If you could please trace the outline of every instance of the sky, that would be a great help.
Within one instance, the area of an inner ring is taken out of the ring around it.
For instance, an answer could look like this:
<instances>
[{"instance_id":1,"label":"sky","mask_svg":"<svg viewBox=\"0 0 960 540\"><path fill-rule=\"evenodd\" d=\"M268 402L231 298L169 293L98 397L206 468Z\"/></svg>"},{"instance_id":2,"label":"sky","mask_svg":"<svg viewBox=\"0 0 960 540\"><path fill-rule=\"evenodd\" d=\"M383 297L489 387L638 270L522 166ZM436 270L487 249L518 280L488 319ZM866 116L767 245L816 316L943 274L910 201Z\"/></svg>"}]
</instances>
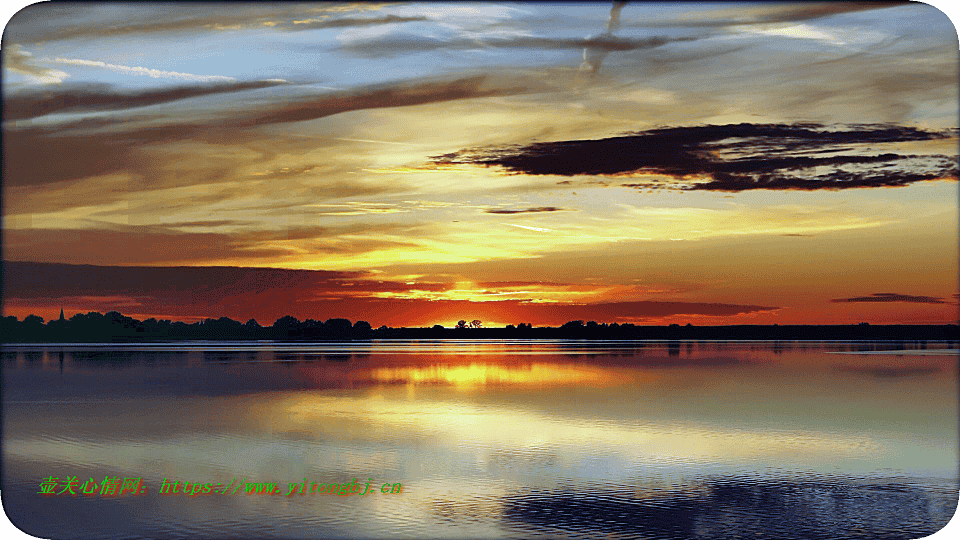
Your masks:
<instances>
[{"instance_id":1,"label":"sky","mask_svg":"<svg viewBox=\"0 0 960 540\"><path fill-rule=\"evenodd\" d=\"M570 320L643 324L942 324L958 320L958 39L949 17L925 3L566 3L34 4L14 15L3 34L3 314L18 316L117 310L132 317L191 321L224 316L268 324L285 315L322 320L338 317L390 326L453 326L461 318L495 326L524 323L555 326Z\"/></svg>"}]
</instances>

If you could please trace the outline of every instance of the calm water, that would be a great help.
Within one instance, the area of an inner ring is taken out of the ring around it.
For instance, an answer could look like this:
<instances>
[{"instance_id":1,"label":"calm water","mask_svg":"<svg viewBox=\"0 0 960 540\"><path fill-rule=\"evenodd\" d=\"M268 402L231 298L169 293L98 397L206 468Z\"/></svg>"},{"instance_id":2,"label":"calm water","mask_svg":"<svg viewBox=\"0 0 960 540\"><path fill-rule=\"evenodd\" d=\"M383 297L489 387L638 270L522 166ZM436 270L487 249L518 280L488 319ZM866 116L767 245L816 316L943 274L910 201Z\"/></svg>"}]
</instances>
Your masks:
<instances>
[{"instance_id":1,"label":"calm water","mask_svg":"<svg viewBox=\"0 0 960 540\"><path fill-rule=\"evenodd\" d=\"M41 538L531 538L919 538L939 530L955 512L958 494L957 345L930 343L491 342L479 343L446 341L347 344L195 343L134 345L58 345L6 347L3 352L3 498L7 514L21 528ZM42 478L101 480L106 476L143 478L146 495L113 497L38 494ZM283 495L208 494L195 497L159 494L163 479L226 485L241 480L279 483ZM348 482L357 477L362 488L371 479L373 495L343 497L323 494L287 495L290 482ZM383 483L402 485L402 493L380 494Z\"/></svg>"}]
</instances>

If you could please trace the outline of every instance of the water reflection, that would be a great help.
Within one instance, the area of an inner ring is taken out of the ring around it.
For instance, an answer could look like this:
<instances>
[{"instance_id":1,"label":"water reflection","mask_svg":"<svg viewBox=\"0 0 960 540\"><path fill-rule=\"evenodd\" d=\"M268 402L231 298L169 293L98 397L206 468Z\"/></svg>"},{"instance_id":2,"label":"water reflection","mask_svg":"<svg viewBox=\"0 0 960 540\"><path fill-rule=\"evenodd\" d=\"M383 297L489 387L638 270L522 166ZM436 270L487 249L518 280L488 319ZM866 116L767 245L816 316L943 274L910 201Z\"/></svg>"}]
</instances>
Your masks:
<instances>
[{"instance_id":1,"label":"water reflection","mask_svg":"<svg viewBox=\"0 0 960 540\"><path fill-rule=\"evenodd\" d=\"M6 509L30 531L47 538L102 537L463 537L600 536L678 538L778 537L791 538L915 537L935 531L954 512L957 486L957 353L942 343L898 344L904 349L890 354L890 343L504 342L420 342L347 344L179 344L106 347L43 346L3 350L4 485ZM108 500L39 497L37 479L50 475L142 476L149 486L171 477L227 481L235 476L282 482L360 478L403 482L403 497L353 500L227 497L176 500L151 494L140 499Z\"/></svg>"},{"instance_id":2,"label":"water reflection","mask_svg":"<svg viewBox=\"0 0 960 540\"><path fill-rule=\"evenodd\" d=\"M582 385L606 385L630 380L632 374L619 374L612 370L578 364L570 365L535 363L522 366L472 363L468 365L437 365L418 367L377 368L361 374L361 378L367 376L374 382L388 384L447 384L462 389L466 389L488 385L522 385L541 386L577 384Z\"/></svg>"},{"instance_id":3,"label":"water reflection","mask_svg":"<svg viewBox=\"0 0 960 540\"><path fill-rule=\"evenodd\" d=\"M919 376L930 375L941 371L941 367L934 365L900 366L867 366L843 365L838 367L839 371L862 374L877 378L889 378Z\"/></svg>"},{"instance_id":4,"label":"water reflection","mask_svg":"<svg viewBox=\"0 0 960 540\"><path fill-rule=\"evenodd\" d=\"M646 537L723 539L735 537L829 539L848 537L853 523L859 538L915 538L931 534L937 530L931 523L945 523L956 509L955 494L948 488L931 493L905 483L858 483L822 477L811 481L727 477L706 480L695 488L642 497L630 492L603 487L593 490L564 490L536 491L504 497L499 512L501 519L523 530L532 529L556 533L631 534L642 529Z\"/></svg>"}]
</instances>

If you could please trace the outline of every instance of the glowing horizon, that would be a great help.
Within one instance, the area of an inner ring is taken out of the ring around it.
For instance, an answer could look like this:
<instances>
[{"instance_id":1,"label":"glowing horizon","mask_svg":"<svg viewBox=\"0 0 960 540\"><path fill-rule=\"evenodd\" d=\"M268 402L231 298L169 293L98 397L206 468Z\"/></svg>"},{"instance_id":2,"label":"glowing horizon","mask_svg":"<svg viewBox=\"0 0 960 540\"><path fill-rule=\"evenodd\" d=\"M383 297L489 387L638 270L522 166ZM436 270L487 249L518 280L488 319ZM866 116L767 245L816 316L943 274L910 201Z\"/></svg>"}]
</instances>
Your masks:
<instances>
[{"instance_id":1,"label":"glowing horizon","mask_svg":"<svg viewBox=\"0 0 960 540\"><path fill-rule=\"evenodd\" d=\"M279 317L366 320L375 326L452 326L459 320L555 327L570 320L643 324L943 324L958 320L957 34L946 16L925 4L821 4L813 11L789 5L689 6L639 3L622 6L612 41L600 35L610 26L610 4L538 4L263 5L235 11L196 5L134 13L119 6L28 7L9 23L4 48L4 258L10 269L4 280L4 316L116 311L132 317L191 321L224 316L268 325Z\"/></svg>"}]
</instances>

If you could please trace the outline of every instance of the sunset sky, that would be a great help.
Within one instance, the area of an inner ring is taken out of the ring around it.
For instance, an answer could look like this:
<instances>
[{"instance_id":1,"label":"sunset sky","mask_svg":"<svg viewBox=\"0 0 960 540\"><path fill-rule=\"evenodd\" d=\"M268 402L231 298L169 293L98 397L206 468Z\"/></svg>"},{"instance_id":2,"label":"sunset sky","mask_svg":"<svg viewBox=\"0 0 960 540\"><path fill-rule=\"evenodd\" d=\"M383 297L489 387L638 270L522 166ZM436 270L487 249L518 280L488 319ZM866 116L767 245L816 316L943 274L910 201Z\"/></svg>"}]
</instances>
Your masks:
<instances>
[{"instance_id":1,"label":"sunset sky","mask_svg":"<svg viewBox=\"0 0 960 540\"><path fill-rule=\"evenodd\" d=\"M555 326L576 319L639 324L745 324L956 323L958 315L958 39L948 16L925 4L841 3L591 4L411 4L335 3L35 4L13 17L3 35L3 313L18 316L116 310L133 317L190 321L221 316L268 325L283 315L324 320L338 316L388 326L426 326L478 319L488 326L524 323Z\"/></svg>"}]
</instances>

